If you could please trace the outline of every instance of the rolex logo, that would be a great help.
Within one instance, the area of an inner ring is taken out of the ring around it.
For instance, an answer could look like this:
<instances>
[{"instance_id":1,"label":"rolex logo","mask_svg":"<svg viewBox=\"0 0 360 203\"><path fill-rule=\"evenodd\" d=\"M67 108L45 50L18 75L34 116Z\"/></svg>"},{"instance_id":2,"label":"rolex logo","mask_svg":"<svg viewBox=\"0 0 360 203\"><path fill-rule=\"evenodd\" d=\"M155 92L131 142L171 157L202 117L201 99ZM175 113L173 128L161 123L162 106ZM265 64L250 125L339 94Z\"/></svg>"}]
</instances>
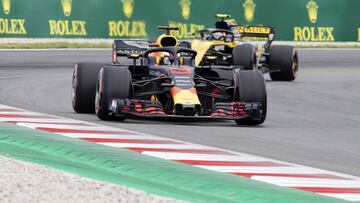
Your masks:
<instances>
[{"instance_id":1,"label":"rolex logo","mask_svg":"<svg viewBox=\"0 0 360 203\"><path fill-rule=\"evenodd\" d=\"M128 18L132 18L131 17L133 13L134 5L135 4L134 0L119 0L122 2L124 15Z\"/></svg>"},{"instance_id":2,"label":"rolex logo","mask_svg":"<svg viewBox=\"0 0 360 203\"><path fill-rule=\"evenodd\" d=\"M311 23L316 23L317 19L318 10L318 6L314 0L311 0L307 3L306 7L308 11L309 18Z\"/></svg>"},{"instance_id":3,"label":"rolex logo","mask_svg":"<svg viewBox=\"0 0 360 203\"><path fill-rule=\"evenodd\" d=\"M189 0L180 0L179 4L180 4L182 14L183 18L187 20L188 19L189 19L191 11L191 1Z\"/></svg>"},{"instance_id":4,"label":"rolex logo","mask_svg":"<svg viewBox=\"0 0 360 203\"><path fill-rule=\"evenodd\" d=\"M5 14L9 14L10 12L11 4L10 0L2 0L3 10Z\"/></svg>"},{"instance_id":5,"label":"rolex logo","mask_svg":"<svg viewBox=\"0 0 360 203\"><path fill-rule=\"evenodd\" d=\"M246 20L246 21L251 22L253 20L255 11L256 5L253 0L245 0L244 5L243 3L244 11L244 16Z\"/></svg>"},{"instance_id":6,"label":"rolex logo","mask_svg":"<svg viewBox=\"0 0 360 203\"><path fill-rule=\"evenodd\" d=\"M71 15L72 9L72 0L61 0L61 4L63 9L64 15L67 17Z\"/></svg>"}]
</instances>

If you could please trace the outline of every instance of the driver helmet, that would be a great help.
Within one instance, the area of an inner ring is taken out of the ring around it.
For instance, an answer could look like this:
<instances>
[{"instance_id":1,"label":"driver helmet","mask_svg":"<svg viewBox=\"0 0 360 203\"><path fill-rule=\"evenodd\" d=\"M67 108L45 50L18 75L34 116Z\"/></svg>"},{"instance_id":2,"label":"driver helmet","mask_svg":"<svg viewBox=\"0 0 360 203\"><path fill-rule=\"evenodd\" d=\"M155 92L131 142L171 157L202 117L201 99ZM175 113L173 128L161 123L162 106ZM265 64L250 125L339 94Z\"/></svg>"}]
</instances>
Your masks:
<instances>
[{"instance_id":1,"label":"driver helmet","mask_svg":"<svg viewBox=\"0 0 360 203\"><path fill-rule=\"evenodd\" d=\"M175 57L173 54L169 53L164 53L162 57L161 58L161 64L166 65L172 65L174 63Z\"/></svg>"},{"instance_id":2,"label":"driver helmet","mask_svg":"<svg viewBox=\"0 0 360 203\"><path fill-rule=\"evenodd\" d=\"M225 39L226 35L226 33L224 32L215 32L217 33L213 33L212 36L214 40L218 40Z\"/></svg>"}]
</instances>

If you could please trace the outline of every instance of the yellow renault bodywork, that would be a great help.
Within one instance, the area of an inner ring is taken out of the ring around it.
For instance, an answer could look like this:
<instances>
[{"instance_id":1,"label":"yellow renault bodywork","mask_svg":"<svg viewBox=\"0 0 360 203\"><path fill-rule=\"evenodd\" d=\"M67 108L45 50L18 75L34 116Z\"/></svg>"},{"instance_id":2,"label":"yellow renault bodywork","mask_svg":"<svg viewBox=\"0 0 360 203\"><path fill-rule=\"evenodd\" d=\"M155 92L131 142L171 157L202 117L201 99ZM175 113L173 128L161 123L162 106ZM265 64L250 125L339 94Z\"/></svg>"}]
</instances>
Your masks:
<instances>
[{"instance_id":1,"label":"yellow renault bodywork","mask_svg":"<svg viewBox=\"0 0 360 203\"><path fill-rule=\"evenodd\" d=\"M199 40L194 40L192 43L191 48L196 51L197 51L197 55L195 59L195 64L196 66L200 65L200 64L203 59L205 55L211 47L222 46L226 46L230 48L234 48L240 42L232 42L228 43L223 41L217 41Z\"/></svg>"}]
</instances>

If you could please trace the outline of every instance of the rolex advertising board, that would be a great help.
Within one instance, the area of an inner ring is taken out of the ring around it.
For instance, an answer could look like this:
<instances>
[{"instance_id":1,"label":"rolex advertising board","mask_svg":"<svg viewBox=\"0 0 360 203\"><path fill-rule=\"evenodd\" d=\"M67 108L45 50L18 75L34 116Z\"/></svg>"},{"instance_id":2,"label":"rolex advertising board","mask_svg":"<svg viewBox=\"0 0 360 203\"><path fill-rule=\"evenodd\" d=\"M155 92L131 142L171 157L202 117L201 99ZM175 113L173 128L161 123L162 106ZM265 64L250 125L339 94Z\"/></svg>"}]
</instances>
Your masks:
<instances>
[{"instance_id":1,"label":"rolex advertising board","mask_svg":"<svg viewBox=\"0 0 360 203\"><path fill-rule=\"evenodd\" d=\"M0 21L0 37L55 38L153 38L161 33L155 28L160 25L169 25L179 27L179 32L172 33L181 38L195 38L190 34L206 27L214 27L215 13L223 13L230 14L239 24L250 25L271 25L275 28L277 40L296 41L328 42L339 41L360 41L360 0L354 0L270 0L174 0L87 0L1 0Z\"/></svg>"}]
</instances>

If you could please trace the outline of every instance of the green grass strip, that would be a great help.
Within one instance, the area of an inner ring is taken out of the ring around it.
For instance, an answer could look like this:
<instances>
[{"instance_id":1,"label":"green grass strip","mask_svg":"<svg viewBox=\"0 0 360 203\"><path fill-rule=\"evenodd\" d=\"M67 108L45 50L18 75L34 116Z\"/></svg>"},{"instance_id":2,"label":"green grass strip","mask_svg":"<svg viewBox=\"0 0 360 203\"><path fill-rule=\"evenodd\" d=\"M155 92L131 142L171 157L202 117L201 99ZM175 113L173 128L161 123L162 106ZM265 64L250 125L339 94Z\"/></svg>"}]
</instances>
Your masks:
<instances>
[{"instance_id":1,"label":"green grass strip","mask_svg":"<svg viewBox=\"0 0 360 203\"><path fill-rule=\"evenodd\" d=\"M94 179L127 186L139 189L157 195L194 202L285 202L344 202L338 199L321 196L311 193L283 187L279 187L265 183L224 173L215 172L183 164L144 155L124 149L108 147L94 143L27 128L11 124L0 123L0 155L6 155L21 160L42 164L86 177Z\"/></svg>"}]
</instances>

